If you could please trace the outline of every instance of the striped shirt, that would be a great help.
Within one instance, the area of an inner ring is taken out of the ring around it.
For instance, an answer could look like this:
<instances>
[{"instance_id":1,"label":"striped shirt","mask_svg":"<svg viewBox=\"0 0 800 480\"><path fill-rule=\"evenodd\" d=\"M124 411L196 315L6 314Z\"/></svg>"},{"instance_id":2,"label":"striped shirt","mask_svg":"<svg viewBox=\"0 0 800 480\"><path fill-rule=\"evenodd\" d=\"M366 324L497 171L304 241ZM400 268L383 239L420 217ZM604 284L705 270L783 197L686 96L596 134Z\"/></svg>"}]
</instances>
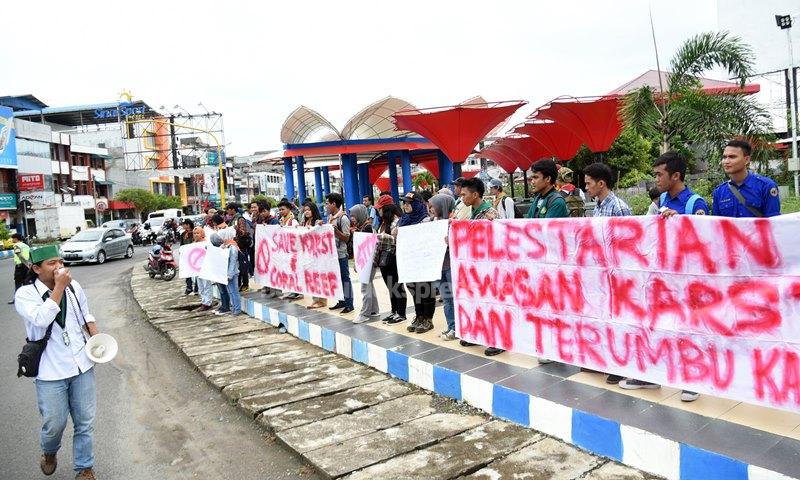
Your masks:
<instances>
[{"instance_id":1,"label":"striped shirt","mask_svg":"<svg viewBox=\"0 0 800 480\"><path fill-rule=\"evenodd\" d=\"M624 200L616 196L613 192L609 191L609 192L605 199L596 206L593 216L596 217L623 216L628 216L632 215L631 210Z\"/></svg>"}]
</instances>

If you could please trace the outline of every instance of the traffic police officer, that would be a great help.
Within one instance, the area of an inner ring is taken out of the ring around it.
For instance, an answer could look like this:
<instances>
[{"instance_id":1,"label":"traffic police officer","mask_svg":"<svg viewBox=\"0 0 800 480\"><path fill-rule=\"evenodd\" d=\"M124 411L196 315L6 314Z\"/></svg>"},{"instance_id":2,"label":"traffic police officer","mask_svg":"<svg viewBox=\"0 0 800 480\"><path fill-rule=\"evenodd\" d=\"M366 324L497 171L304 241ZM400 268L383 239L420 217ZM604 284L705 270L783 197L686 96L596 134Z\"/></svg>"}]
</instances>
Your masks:
<instances>
[{"instance_id":1,"label":"traffic police officer","mask_svg":"<svg viewBox=\"0 0 800 480\"><path fill-rule=\"evenodd\" d=\"M768 217L780 215L780 202L777 184L772 179L759 175L748 170L752 148L748 142L740 140L733 140L728 143L724 150L721 165L730 179L717 187L713 193L713 215L729 217Z\"/></svg>"}]
</instances>

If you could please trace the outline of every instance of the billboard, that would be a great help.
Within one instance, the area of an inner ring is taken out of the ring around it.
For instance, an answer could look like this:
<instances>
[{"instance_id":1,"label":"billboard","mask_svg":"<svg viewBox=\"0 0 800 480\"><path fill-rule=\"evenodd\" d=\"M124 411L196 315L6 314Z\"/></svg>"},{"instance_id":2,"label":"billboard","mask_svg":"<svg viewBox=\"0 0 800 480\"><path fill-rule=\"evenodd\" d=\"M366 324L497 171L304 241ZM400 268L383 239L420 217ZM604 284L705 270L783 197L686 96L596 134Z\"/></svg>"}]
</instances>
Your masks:
<instances>
[{"instance_id":1,"label":"billboard","mask_svg":"<svg viewBox=\"0 0 800 480\"><path fill-rule=\"evenodd\" d=\"M18 174L18 189L21 193L23 191L44 190L45 188L45 182L43 174Z\"/></svg>"},{"instance_id":2,"label":"billboard","mask_svg":"<svg viewBox=\"0 0 800 480\"><path fill-rule=\"evenodd\" d=\"M0 106L0 167L13 168L17 168L16 145L16 135L12 109L7 107Z\"/></svg>"}]
</instances>

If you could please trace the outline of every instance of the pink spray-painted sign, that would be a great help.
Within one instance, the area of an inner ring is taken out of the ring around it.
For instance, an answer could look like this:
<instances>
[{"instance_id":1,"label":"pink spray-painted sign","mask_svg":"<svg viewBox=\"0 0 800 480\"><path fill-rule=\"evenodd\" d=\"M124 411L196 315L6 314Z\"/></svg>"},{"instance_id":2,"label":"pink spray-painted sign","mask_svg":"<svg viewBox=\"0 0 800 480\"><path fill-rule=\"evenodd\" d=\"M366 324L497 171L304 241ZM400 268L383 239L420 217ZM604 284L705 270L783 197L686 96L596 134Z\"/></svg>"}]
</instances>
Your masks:
<instances>
[{"instance_id":1,"label":"pink spray-painted sign","mask_svg":"<svg viewBox=\"0 0 800 480\"><path fill-rule=\"evenodd\" d=\"M360 283L367 284L371 281L373 272L375 251L377 246L377 234L361 232L355 232L353 238L353 245L355 269L359 276Z\"/></svg>"},{"instance_id":2,"label":"pink spray-painted sign","mask_svg":"<svg viewBox=\"0 0 800 480\"><path fill-rule=\"evenodd\" d=\"M800 412L800 250L797 246L800 218L799 214L763 219L731 219L705 216L635 217L534 220L453 221L449 237L459 337L474 342L667 385Z\"/></svg>"},{"instance_id":3,"label":"pink spray-painted sign","mask_svg":"<svg viewBox=\"0 0 800 480\"><path fill-rule=\"evenodd\" d=\"M274 225L256 225L256 254L254 276L256 283L289 292L307 294L319 297L343 300L344 298L333 227L329 225L318 226L310 229L302 228L286 228Z\"/></svg>"},{"instance_id":4,"label":"pink spray-painted sign","mask_svg":"<svg viewBox=\"0 0 800 480\"><path fill-rule=\"evenodd\" d=\"M203 262L206 256L206 250L207 242L195 243L183 245L179 248L179 278L190 278L197 277L200 273Z\"/></svg>"}]
</instances>

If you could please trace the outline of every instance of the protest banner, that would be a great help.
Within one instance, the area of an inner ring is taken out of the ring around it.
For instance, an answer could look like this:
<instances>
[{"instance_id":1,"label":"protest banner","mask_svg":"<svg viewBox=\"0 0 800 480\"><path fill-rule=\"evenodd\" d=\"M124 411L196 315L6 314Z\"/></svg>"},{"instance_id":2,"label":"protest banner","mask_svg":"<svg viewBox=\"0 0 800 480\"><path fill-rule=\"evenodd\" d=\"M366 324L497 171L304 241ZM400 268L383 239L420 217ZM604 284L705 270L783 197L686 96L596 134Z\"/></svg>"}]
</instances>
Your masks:
<instances>
[{"instance_id":1,"label":"protest banner","mask_svg":"<svg viewBox=\"0 0 800 480\"><path fill-rule=\"evenodd\" d=\"M353 245L355 269L359 276L360 283L365 284L369 284L371 280L374 263L374 257L377 244L377 234L361 232L354 232Z\"/></svg>"},{"instance_id":2,"label":"protest banner","mask_svg":"<svg viewBox=\"0 0 800 480\"><path fill-rule=\"evenodd\" d=\"M331 225L318 226L311 229L301 228L284 228L274 225L256 225L255 245L256 255L254 273L255 283L290 292L308 294L319 297L343 300L344 296L333 229Z\"/></svg>"},{"instance_id":3,"label":"protest banner","mask_svg":"<svg viewBox=\"0 0 800 480\"><path fill-rule=\"evenodd\" d=\"M402 227L398 229L396 254L398 269L398 282L403 283L436 281L441 280L442 268L447 247L445 240L448 234L449 220L440 220Z\"/></svg>"},{"instance_id":4,"label":"protest banner","mask_svg":"<svg viewBox=\"0 0 800 480\"><path fill-rule=\"evenodd\" d=\"M800 214L763 219L734 219L704 216L646 217L618 217L536 220L453 221L449 235L458 335L464 340L666 385L800 412L800 249L795 245L800 226Z\"/></svg>"},{"instance_id":5,"label":"protest banner","mask_svg":"<svg viewBox=\"0 0 800 480\"><path fill-rule=\"evenodd\" d=\"M178 253L179 255L179 278L190 278L197 277L200 273L202 265L206 256L206 248L207 242L201 243L193 243L180 246Z\"/></svg>"},{"instance_id":6,"label":"protest banner","mask_svg":"<svg viewBox=\"0 0 800 480\"><path fill-rule=\"evenodd\" d=\"M227 276L228 266L229 248L221 248L208 245L206 249L206 253L201 265L200 270L197 276L203 279L210 280L216 283L227 284L228 280Z\"/></svg>"}]
</instances>

